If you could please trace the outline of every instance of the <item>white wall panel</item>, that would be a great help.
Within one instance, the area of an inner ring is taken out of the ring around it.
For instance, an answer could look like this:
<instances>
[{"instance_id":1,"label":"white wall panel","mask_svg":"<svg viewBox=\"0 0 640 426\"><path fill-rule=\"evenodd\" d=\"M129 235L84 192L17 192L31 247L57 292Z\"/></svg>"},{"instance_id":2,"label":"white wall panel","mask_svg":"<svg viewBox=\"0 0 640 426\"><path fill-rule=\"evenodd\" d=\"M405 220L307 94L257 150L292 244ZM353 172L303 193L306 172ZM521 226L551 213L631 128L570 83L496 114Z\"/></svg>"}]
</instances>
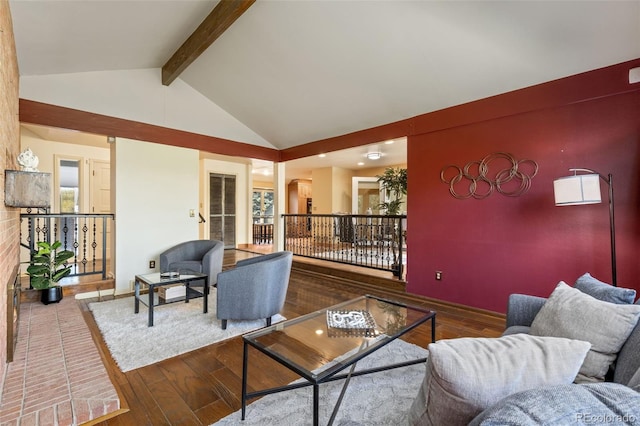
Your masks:
<instances>
[{"instance_id":1,"label":"white wall panel","mask_svg":"<svg viewBox=\"0 0 640 426\"><path fill-rule=\"evenodd\" d=\"M116 177L115 182L116 265L115 263L116 293L129 292L134 275L159 271L159 254L166 249L178 243L189 240L198 239L198 216L190 217L189 210L198 210L198 172L199 154L197 150L173 147L121 138L117 138L115 148ZM149 268L149 260L156 260L156 270Z\"/></svg>"}]
</instances>

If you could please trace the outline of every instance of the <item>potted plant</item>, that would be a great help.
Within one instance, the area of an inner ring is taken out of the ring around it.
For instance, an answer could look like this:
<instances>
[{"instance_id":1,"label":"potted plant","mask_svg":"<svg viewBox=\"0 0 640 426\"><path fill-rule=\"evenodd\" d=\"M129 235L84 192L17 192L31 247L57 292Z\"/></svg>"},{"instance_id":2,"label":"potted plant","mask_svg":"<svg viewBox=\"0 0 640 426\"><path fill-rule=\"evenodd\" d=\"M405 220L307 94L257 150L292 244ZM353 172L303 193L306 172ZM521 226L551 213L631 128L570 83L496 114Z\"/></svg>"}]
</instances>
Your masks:
<instances>
[{"instance_id":1,"label":"potted plant","mask_svg":"<svg viewBox=\"0 0 640 426\"><path fill-rule=\"evenodd\" d=\"M379 208L384 209L387 215L396 215L400 214L400 208L402 203L402 199L407 193L407 168L398 168L388 167L382 175L377 175L377 182L381 184L385 192L386 200L379 205Z\"/></svg>"},{"instance_id":2,"label":"potted plant","mask_svg":"<svg viewBox=\"0 0 640 426\"><path fill-rule=\"evenodd\" d=\"M62 298L62 289L58 283L61 279L70 274L71 270L71 266L65 266L67 260L74 256L74 252L67 250L58 251L62 244L59 240L51 244L45 241L37 243L38 247L38 251L33 253L32 258L27 269L27 273L31 279L31 287L41 291L41 300L43 304L58 303Z\"/></svg>"},{"instance_id":3,"label":"potted plant","mask_svg":"<svg viewBox=\"0 0 640 426\"><path fill-rule=\"evenodd\" d=\"M407 193L407 168L399 168L387 167L382 175L377 175L377 181L382 187L385 193L385 201L379 204L379 208L385 210L385 214L391 216L399 215L401 211L402 199ZM396 276L401 277L403 268L401 262L398 261L397 245L402 245L397 221L393 219L393 229L383 232L392 235L390 243L393 254L393 269Z\"/></svg>"}]
</instances>

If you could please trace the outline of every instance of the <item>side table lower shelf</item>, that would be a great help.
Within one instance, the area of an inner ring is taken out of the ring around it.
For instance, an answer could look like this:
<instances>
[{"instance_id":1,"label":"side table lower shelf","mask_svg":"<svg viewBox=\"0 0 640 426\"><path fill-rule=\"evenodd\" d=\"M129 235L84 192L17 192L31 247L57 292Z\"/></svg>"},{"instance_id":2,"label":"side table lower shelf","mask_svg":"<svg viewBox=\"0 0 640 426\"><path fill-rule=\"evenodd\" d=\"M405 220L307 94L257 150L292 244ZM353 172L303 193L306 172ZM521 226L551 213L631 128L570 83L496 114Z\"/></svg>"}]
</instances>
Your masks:
<instances>
[{"instance_id":1,"label":"side table lower shelf","mask_svg":"<svg viewBox=\"0 0 640 426\"><path fill-rule=\"evenodd\" d=\"M152 327L154 322L153 313L155 307L172 304L178 302L188 303L192 299L203 298L203 313L208 313L209 278L207 274L195 273L181 275L168 279L161 277L160 273L151 273L153 274L136 275L135 280L134 313L138 315L140 302L148 307L148 326ZM173 299L167 300L160 297L155 290L160 287L173 285L182 284L185 288L185 296L178 297ZM196 288L192 288L190 284L197 281L204 281L202 288L203 291L196 290L201 287L200 283ZM141 286L148 288L148 294L141 294Z\"/></svg>"}]
</instances>

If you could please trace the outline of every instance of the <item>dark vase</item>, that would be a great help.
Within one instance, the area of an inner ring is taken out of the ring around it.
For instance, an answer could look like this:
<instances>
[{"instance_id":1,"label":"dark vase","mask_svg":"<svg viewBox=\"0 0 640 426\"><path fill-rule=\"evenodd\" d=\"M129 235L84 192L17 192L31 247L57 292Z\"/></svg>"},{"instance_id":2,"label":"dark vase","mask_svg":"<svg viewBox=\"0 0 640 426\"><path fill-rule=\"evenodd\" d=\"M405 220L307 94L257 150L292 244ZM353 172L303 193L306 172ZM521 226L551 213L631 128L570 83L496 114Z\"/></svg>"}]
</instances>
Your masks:
<instances>
[{"instance_id":1,"label":"dark vase","mask_svg":"<svg viewBox=\"0 0 640 426\"><path fill-rule=\"evenodd\" d=\"M392 271L393 275L400 278L401 277L402 277L404 266L403 264L394 263L392 266Z\"/></svg>"},{"instance_id":2,"label":"dark vase","mask_svg":"<svg viewBox=\"0 0 640 426\"><path fill-rule=\"evenodd\" d=\"M53 303L57 303L61 301L63 297L62 287L58 286L50 287L51 288L41 290L41 302L46 305Z\"/></svg>"}]
</instances>

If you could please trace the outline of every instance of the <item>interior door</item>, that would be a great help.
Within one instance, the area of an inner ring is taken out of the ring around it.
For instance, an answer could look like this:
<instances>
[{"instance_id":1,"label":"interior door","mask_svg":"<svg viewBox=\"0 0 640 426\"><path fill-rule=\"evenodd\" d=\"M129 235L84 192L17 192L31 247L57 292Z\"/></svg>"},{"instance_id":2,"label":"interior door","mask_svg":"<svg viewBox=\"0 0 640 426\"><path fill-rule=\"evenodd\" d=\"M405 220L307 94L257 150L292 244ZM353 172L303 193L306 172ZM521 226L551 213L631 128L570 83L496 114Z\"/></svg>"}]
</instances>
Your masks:
<instances>
[{"instance_id":1,"label":"interior door","mask_svg":"<svg viewBox=\"0 0 640 426\"><path fill-rule=\"evenodd\" d=\"M56 154L54 157L55 164L54 175L54 212L68 214L81 213L84 205L83 193L85 188L83 179L83 157L63 156ZM54 230L55 239L60 240L64 249L74 251L78 253L76 246L79 236L78 228L79 224L75 217L70 216L56 219L56 230Z\"/></svg>"},{"instance_id":2,"label":"interior door","mask_svg":"<svg viewBox=\"0 0 640 426\"><path fill-rule=\"evenodd\" d=\"M110 181L110 162L102 160L92 160L90 162L90 174L91 189L89 198L90 200L90 209L91 213L106 214L111 214ZM102 242L103 232L102 219L96 221L96 259L102 259ZM106 251L105 255L107 260L111 258L111 229L112 225L111 220L107 220Z\"/></svg>"},{"instance_id":3,"label":"interior door","mask_svg":"<svg viewBox=\"0 0 640 426\"><path fill-rule=\"evenodd\" d=\"M380 214L379 209L379 205L384 196L384 192L381 188L376 177L352 177L352 214Z\"/></svg>"},{"instance_id":4,"label":"interior door","mask_svg":"<svg viewBox=\"0 0 640 426\"><path fill-rule=\"evenodd\" d=\"M233 175L227 175L210 173L210 219L209 223L210 231L210 239L223 241L225 248L235 248L236 244L236 177Z\"/></svg>"}]
</instances>

